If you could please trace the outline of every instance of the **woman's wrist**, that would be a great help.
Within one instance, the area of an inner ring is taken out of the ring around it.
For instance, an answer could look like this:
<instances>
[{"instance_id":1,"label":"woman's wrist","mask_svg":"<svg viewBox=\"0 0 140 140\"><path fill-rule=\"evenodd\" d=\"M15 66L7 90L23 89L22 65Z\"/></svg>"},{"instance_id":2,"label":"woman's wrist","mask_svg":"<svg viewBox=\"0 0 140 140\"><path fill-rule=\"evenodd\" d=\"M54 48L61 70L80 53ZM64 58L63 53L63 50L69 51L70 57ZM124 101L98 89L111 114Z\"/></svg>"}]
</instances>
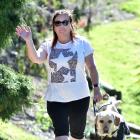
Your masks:
<instances>
[{"instance_id":1,"label":"woman's wrist","mask_svg":"<svg viewBox=\"0 0 140 140\"><path fill-rule=\"evenodd\" d=\"M27 40L26 41L27 48L32 48L34 45L32 38L31 38Z\"/></svg>"},{"instance_id":2,"label":"woman's wrist","mask_svg":"<svg viewBox=\"0 0 140 140\"><path fill-rule=\"evenodd\" d=\"M33 41L31 37L27 39L24 41L28 44L31 43L33 43Z\"/></svg>"},{"instance_id":3,"label":"woman's wrist","mask_svg":"<svg viewBox=\"0 0 140 140\"><path fill-rule=\"evenodd\" d=\"M99 84L98 83L94 83L96 84L93 84L93 88L99 88Z\"/></svg>"}]
</instances>

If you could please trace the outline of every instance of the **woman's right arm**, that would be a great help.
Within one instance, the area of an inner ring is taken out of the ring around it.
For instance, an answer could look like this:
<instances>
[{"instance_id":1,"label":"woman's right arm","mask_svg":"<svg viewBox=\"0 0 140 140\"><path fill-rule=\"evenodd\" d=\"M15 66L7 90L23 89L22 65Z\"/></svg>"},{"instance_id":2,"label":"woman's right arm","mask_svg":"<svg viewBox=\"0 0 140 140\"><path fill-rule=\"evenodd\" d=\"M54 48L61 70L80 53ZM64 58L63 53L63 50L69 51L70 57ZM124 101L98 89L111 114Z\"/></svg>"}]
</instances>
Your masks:
<instances>
[{"instance_id":1,"label":"woman's right arm","mask_svg":"<svg viewBox=\"0 0 140 140\"><path fill-rule=\"evenodd\" d=\"M47 54L46 51L45 51L42 49L41 48L38 52L36 49L32 39L32 34L31 30L29 26L17 26L16 30L16 34L23 39L26 43L28 56L30 60L34 63L38 63L39 64L43 63L47 58Z\"/></svg>"}]
</instances>

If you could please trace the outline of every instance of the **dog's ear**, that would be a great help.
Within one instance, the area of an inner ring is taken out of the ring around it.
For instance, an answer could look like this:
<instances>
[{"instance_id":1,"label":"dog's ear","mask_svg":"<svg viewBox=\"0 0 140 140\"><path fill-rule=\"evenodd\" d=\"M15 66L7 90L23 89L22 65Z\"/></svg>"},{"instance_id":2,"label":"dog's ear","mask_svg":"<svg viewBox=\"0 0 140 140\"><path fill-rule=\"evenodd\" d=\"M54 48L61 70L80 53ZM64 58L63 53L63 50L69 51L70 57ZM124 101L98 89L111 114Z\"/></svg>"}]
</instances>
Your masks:
<instances>
[{"instance_id":1,"label":"dog's ear","mask_svg":"<svg viewBox=\"0 0 140 140\"><path fill-rule=\"evenodd\" d=\"M105 93L103 96L103 100L108 100L110 96L108 95L110 94Z\"/></svg>"},{"instance_id":2,"label":"dog's ear","mask_svg":"<svg viewBox=\"0 0 140 140\"><path fill-rule=\"evenodd\" d=\"M118 101L115 101L114 105L117 107L123 102L120 100L116 100Z\"/></svg>"},{"instance_id":3,"label":"dog's ear","mask_svg":"<svg viewBox=\"0 0 140 140\"><path fill-rule=\"evenodd\" d=\"M114 124L117 126L119 126L120 122L121 119L119 119L121 118L115 115Z\"/></svg>"}]
</instances>

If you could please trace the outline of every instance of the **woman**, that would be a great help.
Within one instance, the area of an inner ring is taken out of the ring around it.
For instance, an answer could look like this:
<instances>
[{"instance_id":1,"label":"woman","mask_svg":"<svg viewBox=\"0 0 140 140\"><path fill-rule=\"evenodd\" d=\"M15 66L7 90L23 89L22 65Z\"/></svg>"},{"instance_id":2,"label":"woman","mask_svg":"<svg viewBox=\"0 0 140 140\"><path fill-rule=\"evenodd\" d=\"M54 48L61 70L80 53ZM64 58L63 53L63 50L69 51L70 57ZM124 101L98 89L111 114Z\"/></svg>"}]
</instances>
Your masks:
<instances>
[{"instance_id":1,"label":"woman","mask_svg":"<svg viewBox=\"0 0 140 140\"><path fill-rule=\"evenodd\" d=\"M48 85L46 93L47 106L47 110L49 115L52 120L54 128L55 138L57 140L68 140L69 132L70 130L71 140L79 140L84 138L84 133L86 122L87 111L89 106L90 97L90 93L87 82L85 72L85 63L88 68L92 81L94 89L94 100L98 102L102 99L102 96L99 89L98 82L99 84L98 77L98 73L95 66L93 56L93 50L87 40L81 37L75 36L72 21L72 15L69 10L59 10L54 13L52 22L53 28L53 41L49 40L41 44L38 50L36 50L32 39L32 34L29 26L18 26L16 29L16 34L25 40L27 47L28 52L28 56L33 63L41 64L45 62L48 72Z\"/></svg>"}]
</instances>

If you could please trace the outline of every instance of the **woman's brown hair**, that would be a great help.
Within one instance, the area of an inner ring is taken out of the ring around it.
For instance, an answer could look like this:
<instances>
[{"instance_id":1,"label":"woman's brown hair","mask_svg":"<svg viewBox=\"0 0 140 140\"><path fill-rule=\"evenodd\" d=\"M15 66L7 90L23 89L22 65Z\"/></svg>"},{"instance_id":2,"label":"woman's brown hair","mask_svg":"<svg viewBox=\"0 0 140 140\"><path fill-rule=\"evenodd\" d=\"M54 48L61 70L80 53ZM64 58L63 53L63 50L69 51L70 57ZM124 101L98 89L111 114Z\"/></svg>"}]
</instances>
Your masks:
<instances>
[{"instance_id":1,"label":"woman's brown hair","mask_svg":"<svg viewBox=\"0 0 140 140\"><path fill-rule=\"evenodd\" d=\"M73 38L75 37L74 28L72 22L73 21L72 16L72 12L71 11L66 9L61 9L63 10L59 10L55 11L52 21L53 31L53 37L52 44L52 48L54 48L57 42L58 38L56 32L54 30L54 24L55 18L59 15L65 14L68 15L72 29L70 32L70 36L73 43Z\"/></svg>"}]
</instances>

